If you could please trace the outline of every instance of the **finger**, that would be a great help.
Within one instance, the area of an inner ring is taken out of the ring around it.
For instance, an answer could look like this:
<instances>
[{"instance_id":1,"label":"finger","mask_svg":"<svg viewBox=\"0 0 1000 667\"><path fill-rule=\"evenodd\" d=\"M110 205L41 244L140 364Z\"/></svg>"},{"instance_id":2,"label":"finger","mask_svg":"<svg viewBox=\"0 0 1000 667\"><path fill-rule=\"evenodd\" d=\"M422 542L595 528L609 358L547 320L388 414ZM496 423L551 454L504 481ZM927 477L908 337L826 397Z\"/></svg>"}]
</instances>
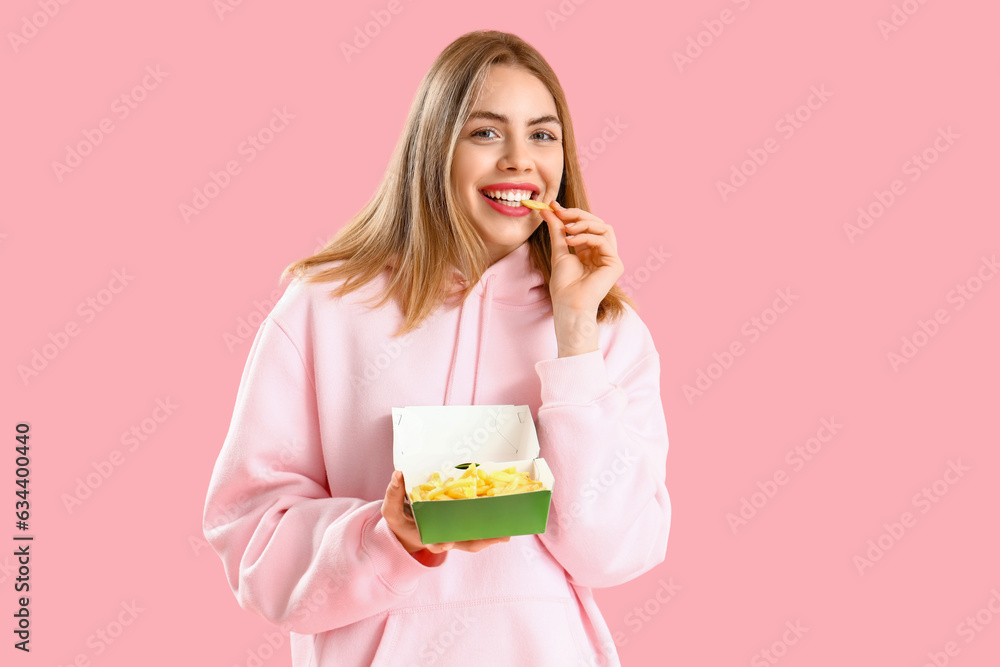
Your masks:
<instances>
[{"instance_id":1,"label":"finger","mask_svg":"<svg viewBox=\"0 0 1000 667\"><path fill-rule=\"evenodd\" d=\"M564 226L561 220L552 212L543 209L539 211L546 222L549 233L552 252L551 262L554 264L561 256L570 254L569 247L566 242L566 234Z\"/></svg>"},{"instance_id":2,"label":"finger","mask_svg":"<svg viewBox=\"0 0 1000 667\"><path fill-rule=\"evenodd\" d=\"M571 238L584 235L585 234L598 235L606 239L617 255L617 242L612 226L596 218L590 218L585 220L565 224L567 237Z\"/></svg>"},{"instance_id":3,"label":"finger","mask_svg":"<svg viewBox=\"0 0 1000 667\"><path fill-rule=\"evenodd\" d=\"M598 220L589 219L574 221L564 221L564 226L567 236L572 236L587 233L598 235L614 236L609 225Z\"/></svg>"},{"instance_id":4,"label":"finger","mask_svg":"<svg viewBox=\"0 0 1000 667\"><path fill-rule=\"evenodd\" d=\"M563 223L566 230L567 235L572 235L586 232L589 233L606 235L610 237L614 237L614 231L612 226L604 221L589 214L574 220L563 219Z\"/></svg>"},{"instance_id":5,"label":"finger","mask_svg":"<svg viewBox=\"0 0 1000 667\"><path fill-rule=\"evenodd\" d=\"M611 225L585 211L578 209L565 209L557 212L563 225L566 236L570 237L582 233L603 234L612 238L612 245L616 245L614 238L614 231ZM573 214L568 214L572 210Z\"/></svg>"},{"instance_id":6,"label":"finger","mask_svg":"<svg viewBox=\"0 0 1000 667\"><path fill-rule=\"evenodd\" d=\"M386 497L393 500L396 496L402 495L402 474L399 470L394 470L387 488Z\"/></svg>"},{"instance_id":7,"label":"finger","mask_svg":"<svg viewBox=\"0 0 1000 667\"><path fill-rule=\"evenodd\" d=\"M614 247L612 240L603 235L584 233L569 236L565 239L568 245L577 248L583 246L593 248L601 252L601 254L611 256L617 254Z\"/></svg>"},{"instance_id":8,"label":"finger","mask_svg":"<svg viewBox=\"0 0 1000 667\"><path fill-rule=\"evenodd\" d=\"M554 210L558 215L560 219L564 221L577 220L591 215L586 211L582 209L573 207L569 208L564 207L557 202L553 201L551 205Z\"/></svg>"},{"instance_id":9,"label":"finger","mask_svg":"<svg viewBox=\"0 0 1000 667\"><path fill-rule=\"evenodd\" d=\"M507 538L499 538L487 540L484 540L484 544L480 548L480 550L484 549L488 547L503 543L509 542L509 537Z\"/></svg>"},{"instance_id":10,"label":"finger","mask_svg":"<svg viewBox=\"0 0 1000 667\"><path fill-rule=\"evenodd\" d=\"M496 544L509 542L510 537L502 537L498 538L493 538L473 540L457 543L455 547L465 551L474 553Z\"/></svg>"},{"instance_id":11,"label":"finger","mask_svg":"<svg viewBox=\"0 0 1000 667\"><path fill-rule=\"evenodd\" d=\"M401 471L395 470L390 481L383 504L383 508L387 508L397 517L397 521L402 521L414 526L414 520L412 512L407 504L403 475Z\"/></svg>"}]
</instances>

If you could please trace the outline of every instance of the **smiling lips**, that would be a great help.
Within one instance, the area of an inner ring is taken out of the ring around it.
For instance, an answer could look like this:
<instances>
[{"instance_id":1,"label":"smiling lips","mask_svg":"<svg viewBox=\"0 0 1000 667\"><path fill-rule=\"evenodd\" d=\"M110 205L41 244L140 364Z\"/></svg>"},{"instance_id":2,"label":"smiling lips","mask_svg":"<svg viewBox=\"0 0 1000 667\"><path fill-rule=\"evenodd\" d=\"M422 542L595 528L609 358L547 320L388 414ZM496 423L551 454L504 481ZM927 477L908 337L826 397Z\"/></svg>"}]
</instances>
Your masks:
<instances>
[{"instance_id":1,"label":"smiling lips","mask_svg":"<svg viewBox=\"0 0 1000 667\"><path fill-rule=\"evenodd\" d=\"M522 205L522 200L531 200L539 191L533 184L519 184L501 183L493 186L489 186L480 190L481 195L498 211L507 215L518 216L526 215L531 212L527 207Z\"/></svg>"}]
</instances>

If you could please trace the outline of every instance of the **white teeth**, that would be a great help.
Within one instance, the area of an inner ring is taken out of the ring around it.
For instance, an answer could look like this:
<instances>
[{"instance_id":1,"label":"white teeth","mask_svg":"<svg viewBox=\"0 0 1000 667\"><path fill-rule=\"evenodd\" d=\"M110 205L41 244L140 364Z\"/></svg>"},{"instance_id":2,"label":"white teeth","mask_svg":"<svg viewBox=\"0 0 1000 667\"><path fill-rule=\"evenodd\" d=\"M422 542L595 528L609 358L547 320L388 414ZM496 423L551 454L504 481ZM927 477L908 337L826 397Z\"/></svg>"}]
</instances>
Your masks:
<instances>
[{"instance_id":1,"label":"white teeth","mask_svg":"<svg viewBox=\"0 0 1000 667\"><path fill-rule=\"evenodd\" d=\"M512 206L520 206L520 200L531 198L533 192L529 190L483 190L484 194L493 199L501 199L505 201L510 202Z\"/></svg>"}]
</instances>

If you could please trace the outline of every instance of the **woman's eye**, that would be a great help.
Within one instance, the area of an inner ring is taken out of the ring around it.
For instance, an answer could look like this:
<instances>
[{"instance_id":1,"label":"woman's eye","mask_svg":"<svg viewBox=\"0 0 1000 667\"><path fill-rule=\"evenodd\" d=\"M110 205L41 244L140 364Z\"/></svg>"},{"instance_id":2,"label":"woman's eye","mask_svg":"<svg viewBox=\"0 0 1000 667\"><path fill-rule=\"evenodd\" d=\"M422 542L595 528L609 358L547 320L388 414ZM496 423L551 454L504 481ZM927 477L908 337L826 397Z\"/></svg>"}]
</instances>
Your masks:
<instances>
[{"instance_id":1,"label":"woman's eye","mask_svg":"<svg viewBox=\"0 0 1000 667\"><path fill-rule=\"evenodd\" d=\"M549 140L553 141L557 141L557 138L551 133L547 131L543 130L539 130L532 136L542 135Z\"/></svg>"},{"instance_id":2,"label":"woman's eye","mask_svg":"<svg viewBox=\"0 0 1000 667\"><path fill-rule=\"evenodd\" d=\"M470 136L484 138L493 138L498 135L497 131L492 128L482 128L473 132ZM545 130L539 130L531 135L534 138L540 138L547 141L558 141L558 138L550 132ZM491 134L494 136L489 136Z\"/></svg>"}]
</instances>

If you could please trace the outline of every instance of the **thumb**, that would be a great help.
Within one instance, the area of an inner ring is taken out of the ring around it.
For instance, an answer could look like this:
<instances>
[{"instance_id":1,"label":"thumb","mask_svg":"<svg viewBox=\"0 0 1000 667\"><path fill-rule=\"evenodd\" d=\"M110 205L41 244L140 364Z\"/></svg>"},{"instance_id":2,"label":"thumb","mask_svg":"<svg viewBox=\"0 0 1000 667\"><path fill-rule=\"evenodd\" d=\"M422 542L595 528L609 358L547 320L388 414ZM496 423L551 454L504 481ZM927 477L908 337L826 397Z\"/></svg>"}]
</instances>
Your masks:
<instances>
[{"instance_id":1,"label":"thumb","mask_svg":"<svg viewBox=\"0 0 1000 667\"><path fill-rule=\"evenodd\" d=\"M394 470L387 491L387 495L391 497L397 497L403 493L402 474L400 470Z\"/></svg>"}]
</instances>

